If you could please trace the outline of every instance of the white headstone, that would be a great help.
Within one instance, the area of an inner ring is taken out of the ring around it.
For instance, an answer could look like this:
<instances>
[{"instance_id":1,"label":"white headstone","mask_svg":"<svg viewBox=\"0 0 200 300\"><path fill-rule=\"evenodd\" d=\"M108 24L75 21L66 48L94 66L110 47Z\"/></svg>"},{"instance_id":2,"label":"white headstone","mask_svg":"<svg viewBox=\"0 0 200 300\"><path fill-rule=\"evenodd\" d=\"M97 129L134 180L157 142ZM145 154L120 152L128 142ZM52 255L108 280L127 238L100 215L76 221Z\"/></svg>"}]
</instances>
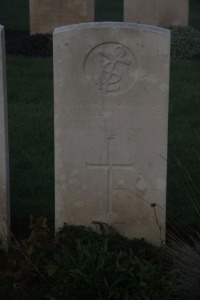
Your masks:
<instances>
[{"instance_id":1,"label":"white headstone","mask_svg":"<svg viewBox=\"0 0 200 300\"><path fill-rule=\"evenodd\" d=\"M166 171L168 112L169 68L170 48L170 34L168 30L137 24L104 22L74 25L58 28L54 30L54 79L55 113L55 197L56 229L64 223L90 225L93 221L106 223L114 227L119 233L130 238L143 238L157 245L165 238Z\"/></svg>"},{"instance_id":2,"label":"white headstone","mask_svg":"<svg viewBox=\"0 0 200 300\"><path fill-rule=\"evenodd\" d=\"M52 34L55 27L64 26L64 25L80 23L87 22L94 22L94 0L29 0L30 20L30 33L33 34L39 33L44 34L48 33Z\"/></svg>"},{"instance_id":3,"label":"white headstone","mask_svg":"<svg viewBox=\"0 0 200 300\"><path fill-rule=\"evenodd\" d=\"M8 145L7 122L7 97L6 76L5 63L6 59L5 54L4 28L4 27L0 25L0 241L0 249L2 246L1 242L3 242L3 247L6 248L6 240L9 235L9 190L8 169Z\"/></svg>"},{"instance_id":4,"label":"white headstone","mask_svg":"<svg viewBox=\"0 0 200 300\"><path fill-rule=\"evenodd\" d=\"M188 26L189 6L189 0L124 0L124 21L127 22L141 23L146 24L166 27L173 26Z\"/></svg>"}]
</instances>

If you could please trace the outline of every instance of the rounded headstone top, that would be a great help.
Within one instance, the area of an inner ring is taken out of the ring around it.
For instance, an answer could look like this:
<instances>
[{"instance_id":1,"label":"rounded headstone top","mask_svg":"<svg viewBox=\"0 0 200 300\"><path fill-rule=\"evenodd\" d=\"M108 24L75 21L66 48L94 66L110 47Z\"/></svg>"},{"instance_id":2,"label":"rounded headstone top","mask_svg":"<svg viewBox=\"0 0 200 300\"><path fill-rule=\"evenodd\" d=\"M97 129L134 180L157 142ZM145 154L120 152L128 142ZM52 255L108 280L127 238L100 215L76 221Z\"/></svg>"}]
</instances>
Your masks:
<instances>
[{"instance_id":1,"label":"rounded headstone top","mask_svg":"<svg viewBox=\"0 0 200 300\"><path fill-rule=\"evenodd\" d=\"M55 28L54 33L54 34L61 33L66 31L79 30L85 29L102 28L113 28L130 29L137 30L148 31L163 34L170 35L170 30L154 26L136 23L118 22L93 22L89 23L85 23L75 24L59 27Z\"/></svg>"}]
</instances>

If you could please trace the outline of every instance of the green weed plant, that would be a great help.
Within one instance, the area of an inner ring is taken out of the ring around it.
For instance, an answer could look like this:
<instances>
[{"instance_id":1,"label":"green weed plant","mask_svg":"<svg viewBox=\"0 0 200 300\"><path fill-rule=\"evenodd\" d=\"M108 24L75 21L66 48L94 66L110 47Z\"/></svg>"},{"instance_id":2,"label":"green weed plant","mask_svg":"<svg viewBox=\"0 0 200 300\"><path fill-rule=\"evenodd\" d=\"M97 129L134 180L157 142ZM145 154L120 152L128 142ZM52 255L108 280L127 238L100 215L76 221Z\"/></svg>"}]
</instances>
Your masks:
<instances>
[{"instance_id":1,"label":"green weed plant","mask_svg":"<svg viewBox=\"0 0 200 300\"><path fill-rule=\"evenodd\" d=\"M184 241L176 237L171 240L169 247L169 255L173 258L172 263L173 261L172 267L176 273L176 282L174 291L177 296L176 299L189 300L187 299L196 300L200 300L200 240L193 240L192 244Z\"/></svg>"},{"instance_id":2,"label":"green weed plant","mask_svg":"<svg viewBox=\"0 0 200 300\"><path fill-rule=\"evenodd\" d=\"M174 273L167 268L164 249L158 249L150 245L143 240L129 240L114 233L108 235L98 234L91 230L82 226L71 226L65 225L54 238L51 234L47 225L46 218L41 217L35 220L31 220L31 233L28 239L19 241L13 237L10 250L8 254L4 253L0 262L0 293L4 299L16 299L25 300L40 299L59 300L63 299L76 300L82 299L85 300L142 300L171 299L173 292Z\"/></svg>"}]
</instances>

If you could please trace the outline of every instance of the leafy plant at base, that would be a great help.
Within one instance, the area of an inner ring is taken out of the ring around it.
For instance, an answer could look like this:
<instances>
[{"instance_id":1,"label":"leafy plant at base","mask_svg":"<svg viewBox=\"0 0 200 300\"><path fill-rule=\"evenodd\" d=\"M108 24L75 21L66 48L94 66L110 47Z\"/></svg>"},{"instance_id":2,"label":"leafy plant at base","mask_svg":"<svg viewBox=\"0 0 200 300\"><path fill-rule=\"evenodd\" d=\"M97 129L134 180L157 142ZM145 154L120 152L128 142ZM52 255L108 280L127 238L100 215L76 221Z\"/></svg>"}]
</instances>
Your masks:
<instances>
[{"instance_id":1,"label":"leafy plant at base","mask_svg":"<svg viewBox=\"0 0 200 300\"><path fill-rule=\"evenodd\" d=\"M0 295L4 295L7 300L10 299L14 300L16 299L31 300L42 296L50 285L50 284L45 277L43 270L43 266L44 256L46 255L50 240L50 235L48 227L46 218L42 217L37 218L34 223L32 217L30 217L30 226L31 232L30 237L26 240L19 241L15 239L15 238L11 232L12 239L11 246L8 253L3 252L3 258L0 262L0 282L5 282L7 283L3 286L0 285Z\"/></svg>"},{"instance_id":2,"label":"leafy plant at base","mask_svg":"<svg viewBox=\"0 0 200 300\"><path fill-rule=\"evenodd\" d=\"M169 299L173 289L173 275L165 266L164 252L161 251L150 245L143 240L129 240L116 234L102 235L82 226L71 226L65 225L58 233L55 238L50 233L48 229L46 218L40 217L34 223L32 219L30 227L32 231L30 235L29 239L20 242L14 239L10 252L0 262L0 282L6 282L6 285L0 284L0 293L6 299L18 299L22 300L43 299L56 300L67 299L72 300L81 299L94 300L107 299L114 300L147 299L151 300L162 299Z\"/></svg>"},{"instance_id":3,"label":"leafy plant at base","mask_svg":"<svg viewBox=\"0 0 200 300\"><path fill-rule=\"evenodd\" d=\"M144 260L136 256L133 249L121 250L109 250L106 238L103 243L85 244L77 240L77 244L76 251L71 252L67 245L62 245L54 256L54 272L50 274L54 282L54 288L58 289L59 285L60 294L63 298L68 296L69 299L116 299L163 299L170 299L171 292L168 275L164 273L162 266L149 261ZM52 270L53 266L52 261L50 265L50 270ZM51 292L56 296L53 291Z\"/></svg>"},{"instance_id":4,"label":"leafy plant at base","mask_svg":"<svg viewBox=\"0 0 200 300\"><path fill-rule=\"evenodd\" d=\"M183 188L184 192L187 194L189 205L188 207L195 217L195 221L193 226L184 222L180 219L175 220L173 215L171 221L168 215L168 222L172 224L170 224L170 231L168 227L168 254L171 259L172 264L171 267L175 270L176 274L175 289L176 299L188 300L186 299L196 300L200 299L200 260L199 219L200 213L199 192L198 183L195 182L190 170L177 159L176 158L177 165L180 169L182 174L182 178L180 184L177 180L177 184L179 184L179 188Z\"/></svg>"},{"instance_id":5,"label":"leafy plant at base","mask_svg":"<svg viewBox=\"0 0 200 300\"><path fill-rule=\"evenodd\" d=\"M195 241L192 245L176 238L171 243L169 249L169 254L173 259L173 263L172 267L175 271L177 276L176 277L175 287L174 290L176 295L177 295L176 299L189 300L187 299L196 300L200 300L200 245L199 241Z\"/></svg>"}]
</instances>

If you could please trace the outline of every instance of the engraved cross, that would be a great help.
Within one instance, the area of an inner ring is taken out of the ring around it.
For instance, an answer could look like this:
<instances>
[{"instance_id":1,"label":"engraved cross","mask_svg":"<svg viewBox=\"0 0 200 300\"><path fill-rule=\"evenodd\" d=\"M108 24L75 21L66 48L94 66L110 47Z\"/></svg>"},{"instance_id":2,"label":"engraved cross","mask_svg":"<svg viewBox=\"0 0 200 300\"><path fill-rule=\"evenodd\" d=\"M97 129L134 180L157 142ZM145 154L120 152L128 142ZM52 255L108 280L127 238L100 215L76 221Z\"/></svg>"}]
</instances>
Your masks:
<instances>
[{"instance_id":1,"label":"engraved cross","mask_svg":"<svg viewBox=\"0 0 200 300\"><path fill-rule=\"evenodd\" d=\"M106 212L108 213L112 212L112 202L113 184L113 178L112 173L113 175L113 169L125 169L129 170L130 169L134 169L133 164L119 164L113 163L112 156L112 139L114 138L108 138L107 149L107 154L108 160L107 164L91 164L86 162L86 168L89 169L100 169L107 170L107 195Z\"/></svg>"}]
</instances>

